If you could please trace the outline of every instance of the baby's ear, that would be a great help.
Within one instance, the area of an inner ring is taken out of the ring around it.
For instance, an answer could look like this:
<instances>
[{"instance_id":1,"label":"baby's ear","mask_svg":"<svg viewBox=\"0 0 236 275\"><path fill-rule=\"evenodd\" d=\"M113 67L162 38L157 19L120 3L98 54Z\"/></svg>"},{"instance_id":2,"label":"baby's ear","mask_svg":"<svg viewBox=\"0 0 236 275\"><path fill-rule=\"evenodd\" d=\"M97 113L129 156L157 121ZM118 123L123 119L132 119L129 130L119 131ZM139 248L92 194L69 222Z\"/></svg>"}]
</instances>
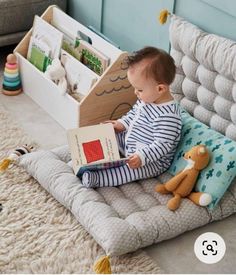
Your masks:
<instances>
[{"instance_id":1,"label":"baby's ear","mask_svg":"<svg viewBox=\"0 0 236 275\"><path fill-rule=\"evenodd\" d=\"M167 91L168 89L167 85L163 84L158 84L156 87L156 88L159 93L163 93Z\"/></svg>"}]
</instances>

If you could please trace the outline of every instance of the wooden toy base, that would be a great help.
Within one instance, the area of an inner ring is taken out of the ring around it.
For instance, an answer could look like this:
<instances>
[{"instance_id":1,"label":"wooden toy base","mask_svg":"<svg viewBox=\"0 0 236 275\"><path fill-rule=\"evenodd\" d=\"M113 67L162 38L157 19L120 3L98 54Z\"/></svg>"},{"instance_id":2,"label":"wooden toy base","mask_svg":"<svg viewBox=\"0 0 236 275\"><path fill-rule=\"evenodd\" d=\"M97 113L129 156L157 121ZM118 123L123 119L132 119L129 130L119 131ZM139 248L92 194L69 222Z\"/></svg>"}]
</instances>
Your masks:
<instances>
[{"instance_id":1,"label":"wooden toy base","mask_svg":"<svg viewBox=\"0 0 236 275\"><path fill-rule=\"evenodd\" d=\"M12 96L20 94L22 91L22 89L19 89L15 91L9 91L2 89L2 93L9 96Z\"/></svg>"}]
</instances>

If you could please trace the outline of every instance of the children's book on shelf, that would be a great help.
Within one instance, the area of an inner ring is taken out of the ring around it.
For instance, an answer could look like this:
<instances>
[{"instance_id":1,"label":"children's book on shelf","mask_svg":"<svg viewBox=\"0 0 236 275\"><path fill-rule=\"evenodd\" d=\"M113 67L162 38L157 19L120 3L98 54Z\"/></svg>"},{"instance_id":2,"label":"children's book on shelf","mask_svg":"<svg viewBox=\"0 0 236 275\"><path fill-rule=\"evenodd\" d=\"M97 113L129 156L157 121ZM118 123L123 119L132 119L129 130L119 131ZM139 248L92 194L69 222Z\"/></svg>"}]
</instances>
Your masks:
<instances>
[{"instance_id":1,"label":"children's book on shelf","mask_svg":"<svg viewBox=\"0 0 236 275\"><path fill-rule=\"evenodd\" d=\"M60 25L54 21L52 21L53 26L54 26L63 33L63 38L62 49L66 51L74 57L80 61L97 74L102 75L106 68L109 66L110 58L100 51L93 46L91 39L79 31L75 31L75 29L70 29L63 27L65 26Z\"/></svg>"},{"instance_id":2,"label":"children's book on shelf","mask_svg":"<svg viewBox=\"0 0 236 275\"><path fill-rule=\"evenodd\" d=\"M40 71L45 72L48 65L51 64L52 60L49 56L50 49L49 48L46 44L39 40L33 37L31 37L29 45L30 52L29 50L28 55L28 60L36 67L40 70Z\"/></svg>"},{"instance_id":3,"label":"children's book on shelf","mask_svg":"<svg viewBox=\"0 0 236 275\"><path fill-rule=\"evenodd\" d=\"M80 35L79 37L77 31L76 29L76 31L72 29L64 28L66 27L52 20L51 24L56 28L63 33L62 49L69 53L71 55L75 58L81 61L81 53L77 50L76 49L78 46L81 39Z\"/></svg>"},{"instance_id":4,"label":"children's book on shelf","mask_svg":"<svg viewBox=\"0 0 236 275\"><path fill-rule=\"evenodd\" d=\"M101 124L71 129L67 131L67 136L70 150L71 154L72 162L74 173L80 178L85 171L92 171L101 169L105 169L115 167L126 165L127 158L121 158L120 155L113 125L110 123L104 123L106 124Z\"/></svg>"},{"instance_id":5,"label":"children's book on shelf","mask_svg":"<svg viewBox=\"0 0 236 275\"><path fill-rule=\"evenodd\" d=\"M78 60L81 61L82 57L82 53L77 50L77 49L80 39L76 37L74 38L72 38L68 36L64 35L62 45L62 49L69 53L71 55Z\"/></svg>"},{"instance_id":6,"label":"children's book on shelf","mask_svg":"<svg viewBox=\"0 0 236 275\"><path fill-rule=\"evenodd\" d=\"M77 49L81 54L81 62L91 69L92 70L99 75L102 75L106 68L108 67L110 59L104 54L98 50L89 43L86 41L81 39L79 41Z\"/></svg>"},{"instance_id":7,"label":"children's book on shelf","mask_svg":"<svg viewBox=\"0 0 236 275\"><path fill-rule=\"evenodd\" d=\"M46 68L51 62L55 58L59 58L60 54L61 46L62 46L63 34L58 30L40 17L36 15L34 19L32 35L30 39L27 56L27 59L41 71L45 72Z\"/></svg>"}]
</instances>

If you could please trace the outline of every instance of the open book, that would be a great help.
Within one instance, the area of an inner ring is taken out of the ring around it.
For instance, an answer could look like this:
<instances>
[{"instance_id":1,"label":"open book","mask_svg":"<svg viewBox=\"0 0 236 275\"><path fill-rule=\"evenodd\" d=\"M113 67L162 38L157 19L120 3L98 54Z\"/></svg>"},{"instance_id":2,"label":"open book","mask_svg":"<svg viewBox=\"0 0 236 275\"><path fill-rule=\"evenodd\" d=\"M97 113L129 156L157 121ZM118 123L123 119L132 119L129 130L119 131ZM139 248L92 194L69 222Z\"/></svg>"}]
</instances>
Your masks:
<instances>
[{"instance_id":1,"label":"open book","mask_svg":"<svg viewBox=\"0 0 236 275\"><path fill-rule=\"evenodd\" d=\"M127 158L121 158L119 152L118 146L113 126L110 122L106 124L102 124L84 127L73 129L67 130L67 135L72 159L73 169L75 173L80 178L84 172L89 170L90 171L95 170L104 169L126 165Z\"/></svg>"}]
</instances>

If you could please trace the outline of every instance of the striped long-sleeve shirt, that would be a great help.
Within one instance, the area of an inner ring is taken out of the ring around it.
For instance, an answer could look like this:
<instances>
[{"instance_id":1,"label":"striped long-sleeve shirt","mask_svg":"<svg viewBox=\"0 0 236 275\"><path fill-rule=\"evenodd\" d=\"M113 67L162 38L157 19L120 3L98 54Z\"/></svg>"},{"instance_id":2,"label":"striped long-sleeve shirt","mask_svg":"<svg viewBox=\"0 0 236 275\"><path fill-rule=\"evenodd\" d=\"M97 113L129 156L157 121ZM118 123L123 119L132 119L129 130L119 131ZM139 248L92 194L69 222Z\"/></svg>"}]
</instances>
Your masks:
<instances>
[{"instance_id":1,"label":"striped long-sleeve shirt","mask_svg":"<svg viewBox=\"0 0 236 275\"><path fill-rule=\"evenodd\" d=\"M179 105L174 101L170 101L163 104L145 103L139 100L138 100L131 110L119 120L126 128L125 143L125 155L127 156L136 153L140 156L142 162L142 166L154 162L158 163L167 168L170 166L179 141L181 136L181 125L182 127Z\"/></svg>"}]
</instances>

